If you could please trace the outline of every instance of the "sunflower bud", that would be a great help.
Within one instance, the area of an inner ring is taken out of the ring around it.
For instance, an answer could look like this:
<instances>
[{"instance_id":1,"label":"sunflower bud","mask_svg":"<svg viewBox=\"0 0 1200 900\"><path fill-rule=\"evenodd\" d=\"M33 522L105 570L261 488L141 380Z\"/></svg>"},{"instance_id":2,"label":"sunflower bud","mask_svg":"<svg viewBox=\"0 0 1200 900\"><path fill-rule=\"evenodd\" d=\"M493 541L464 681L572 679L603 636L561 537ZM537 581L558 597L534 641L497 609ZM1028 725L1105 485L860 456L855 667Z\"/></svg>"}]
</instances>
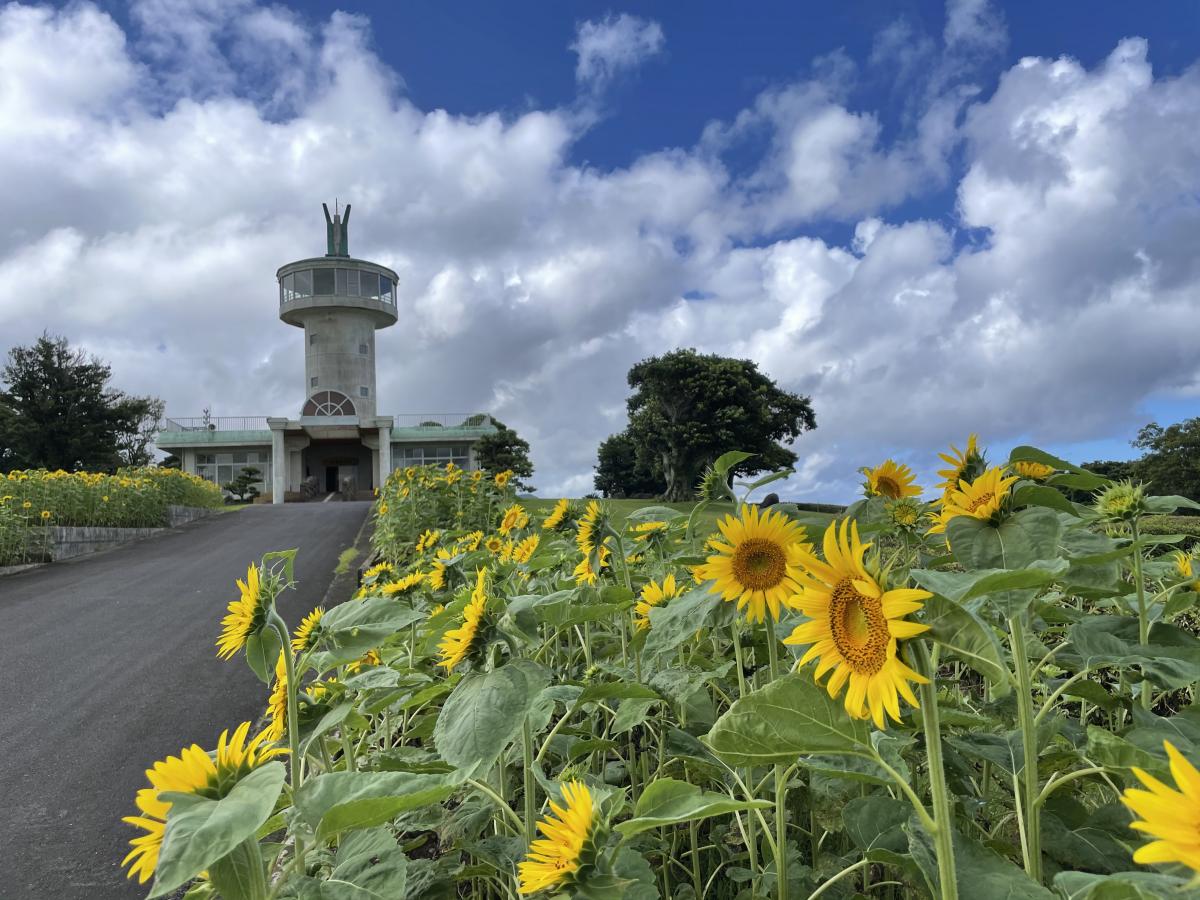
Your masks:
<instances>
[{"instance_id":1,"label":"sunflower bud","mask_svg":"<svg viewBox=\"0 0 1200 900\"><path fill-rule=\"evenodd\" d=\"M1110 485L1098 494L1095 503L1095 511L1102 519L1121 522L1131 522L1148 512L1144 485L1140 483L1136 484L1129 480L1124 480Z\"/></svg>"}]
</instances>

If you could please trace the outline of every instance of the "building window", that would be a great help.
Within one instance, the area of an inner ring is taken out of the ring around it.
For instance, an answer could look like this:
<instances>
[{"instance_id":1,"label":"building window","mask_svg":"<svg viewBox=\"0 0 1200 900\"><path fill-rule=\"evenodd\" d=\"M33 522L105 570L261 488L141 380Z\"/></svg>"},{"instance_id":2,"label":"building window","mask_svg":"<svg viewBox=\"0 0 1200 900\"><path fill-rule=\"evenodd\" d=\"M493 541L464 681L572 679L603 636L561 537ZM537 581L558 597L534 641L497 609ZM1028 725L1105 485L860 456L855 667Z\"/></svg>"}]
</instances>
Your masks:
<instances>
[{"instance_id":1,"label":"building window","mask_svg":"<svg viewBox=\"0 0 1200 900\"><path fill-rule=\"evenodd\" d=\"M360 272L360 288L359 295L364 298L379 300L379 288L380 278L375 272Z\"/></svg>"},{"instance_id":2,"label":"building window","mask_svg":"<svg viewBox=\"0 0 1200 900\"><path fill-rule=\"evenodd\" d=\"M311 396L302 409L302 416L356 416L356 410L351 400L342 393L335 391L323 391Z\"/></svg>"},{"instance_id":3,"label":"building window","mask_svg":"<svg viewBox=\"0 0 1200 900\"><path fill-rule=\"evenodd\" d=\"M318 386L318 376L314 376L310 378L310 387L314 387Z\"/></svg>"},{"instance_id":4,"label":"building window","mask_svg":"<svg viewBox=\"0 0 1200 900\"><path fill-rule=\"evenodd\" d=\"M294 273L295 285L294 298L301 298L311 296L313 292L312 277L312 270L301 270Z\"/></svg>"},{"instance_id":5,"label":"building window","mask_svg":"<svg viewBox=\"0 0 1200 900\"><path fill-rule=\"evenodd\" d=\"M269 451L239 451L224 453L196 454L196 475L220 486L233 482L245 470L250 468L257 469L259 473L258 479L255 483L261 492L271 482L271 464Z\"/></svg>"},{"instance_id":6,"label":"building window","mask_svg":"<svg viewBox=\"0 0 1200 900\"><path fill-rule=\"evenodd\" d=\"M317 334L309 334L309 345L316 345Z\"/></svg>"},{"instance_id":7,"label":"building window","mask_svg":"<svg viewBox=\"0 0 1200 900\"><path fill-rule=\"evenodd\" d=\"M360 397L369 397L370 393L368 387L364 386L360 386L359 393Z\"/></svg>"},{"instance_id":8,"label":"building window","mask_svg":"<svg viewBox=\"0 0 1200 900\"><path fill-rule=\"evenodd\" d=\"M368 344L364 343L359 343L359 351L360 355L367 355L369 352L369 348Z\"/></svg>"},{"instance_id":9,"label":"building window","mask_svg":"<svg viewBox=\"0 0 1200 900\"><path fill-rule=\"evenodd\" d=\"M392 453L393 469L403 468L408 466L435 465L443 467L450 462L464 469L468 468L469 460L469 444L453 444L430 446L393 445Z\"/></svg>"},{"instance_id":10,"label":"building window","mask_svg":"<svg viewBox=\"0 0 1200 900\"><path fill-rule=\"evenodd\" d=\"M313 291L315 295L333 295L335 282L333 269L325 268L313 269Z\"/></svg>"},{"instance_id":11,"label":"building window","mask_svg":"<svg viewBox=\"0 0 1200 900\"><path fill-rule=\"evenodd\" d=\"M347 294L347 270L343 268L339 268L335 270L335 293L343 296Z\"/></svg>"}]
</instances>

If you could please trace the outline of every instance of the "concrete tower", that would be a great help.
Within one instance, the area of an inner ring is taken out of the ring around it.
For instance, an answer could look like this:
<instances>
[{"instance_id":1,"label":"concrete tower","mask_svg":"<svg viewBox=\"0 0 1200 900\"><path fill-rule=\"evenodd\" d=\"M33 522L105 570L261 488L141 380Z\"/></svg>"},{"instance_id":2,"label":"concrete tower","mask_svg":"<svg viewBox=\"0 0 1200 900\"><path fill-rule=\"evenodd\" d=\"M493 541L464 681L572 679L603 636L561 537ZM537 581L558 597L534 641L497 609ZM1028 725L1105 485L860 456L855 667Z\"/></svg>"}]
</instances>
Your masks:
<instances>
[{"instance_id":1,"label":"concrete tower","mask_svg":"<svg viewBox=\"0 0 1200 900\"><path fill-rule=\"evenodd\" d=\"M324 257L303 259L286 264L277 271L280 293L280 317L283 322L305 329L305 400L300 418L310 418L373 419L376 415L375 331L396 323L396 272L383 266L348 256L348 228L351 206L331 217L327 205L323 204L327 227L327 252Z\"/></svg>"}]
</instances>

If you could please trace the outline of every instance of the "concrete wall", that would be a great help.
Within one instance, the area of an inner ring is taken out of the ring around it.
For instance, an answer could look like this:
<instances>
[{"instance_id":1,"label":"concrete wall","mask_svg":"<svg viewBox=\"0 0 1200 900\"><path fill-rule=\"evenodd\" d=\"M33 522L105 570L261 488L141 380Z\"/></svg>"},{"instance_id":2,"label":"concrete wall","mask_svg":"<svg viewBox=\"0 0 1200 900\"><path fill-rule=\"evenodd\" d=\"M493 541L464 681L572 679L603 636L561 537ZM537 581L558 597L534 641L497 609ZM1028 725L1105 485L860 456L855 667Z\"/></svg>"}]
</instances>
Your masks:
<instances>
[{"instance_id":1,"label":"concrete wall","mask_svg":"<svg viewBox=\"0 0 1200 900\"><path fill-rule=\"evenodd\" d=\"M374 418L376 411L375 322L369 313L355 309L321 310L314 309L305 313L303 317L305 336L305 398L326 390L339 391L351 399L359 417ZM361 387L367 387L370 396L361 397ZM359 352L365 345L366 353Z\"/></svg>"},{"instance_id":2,"label":"concrete wall","mask_svg":"<svg viewBox=\"0 0 1200 900\"><path fill-rule=\"evenodd\" d=\"M339 466L339 478L349 466L356 466L356 478L357 490L368 491L374 487L372 463L372 451L358 441L313 441L309 447L303 451L303 471L304 477L314 476L318 479L319 492L323 493L326 489L326 467L333 465Z\"/></svg>"},{"instance_id":3,"label":"concrete wall","mask_svg":"<svg viewBox=\"0 0 1200 900\"><path fill-rule=\"evenodd\" d=\"M178 506L168 506L168 527L126 528L95 526L49 526L41 530L42 534L41 541L51 561L59 561L114 548L126 543L148 537L213 514L213 509Z\"/></svg>"}]
</instances>

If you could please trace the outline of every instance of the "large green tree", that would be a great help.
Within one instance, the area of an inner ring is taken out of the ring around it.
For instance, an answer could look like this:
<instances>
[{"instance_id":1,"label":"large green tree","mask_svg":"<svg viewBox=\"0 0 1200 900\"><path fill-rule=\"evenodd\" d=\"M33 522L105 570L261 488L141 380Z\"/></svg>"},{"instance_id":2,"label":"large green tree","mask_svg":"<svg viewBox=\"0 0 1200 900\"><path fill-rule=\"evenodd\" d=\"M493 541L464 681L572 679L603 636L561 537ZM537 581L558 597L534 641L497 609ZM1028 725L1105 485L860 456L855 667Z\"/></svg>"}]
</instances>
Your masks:
<instances>
[{"instance_id":1,"label":"large green tree","mask_svg":"<svg viewBox=\"0 0 1200 900\"><path fill-rule=\"evenodd\" d=\"M110 386L111 367L80 349L72 349L65 338L43 334L32 346L12 348L0 376L0 471L25 468L109 471L121 465L149 463L149 448L164 406L155 398L130 396Z\"/></svg>"},{"instance_id":2,"label":"large green tree","mask_svg":"<svg viewBox=\"0 0 1200 900\"><path fill-rule=\"evenodd\" d=\"M1132 445L1144 451L1144 455L1133 463L1133 469L1137 478L1150 484L1154 494L1183 496L1200 501L1200 416L1164 427L1152 422L1140 430Z\"/></svg>"},{"instance_id":3,"label":"large green tree","mask_svg":"<svg viewBox=\"0 0 1200 900\"><path fill-rule=\"evenodd\" d=\"M634 392L627 402L629 417L628 434L641 461L662 477L667 501L689 500L704 468L728 450L743 450L755 455L736 469L738 475L791 466L798 456L780 442L789 442L817 425L809 398L782 390L751 361L697 353L694 349L682 349L643 361L630 368L627 381Z\"/></svg>"},{"instance_id":4,"label":"large green tree","mask_svg":"<svg viewBox=\"0 0 1200 900\"><path fill-rule=\"evenodd\" d=\"M532 462L529 457L530 445L513 430L500 421L493 418L492 422L497 431L483 436L476 444L476 456L480 467L492 472L512 471L517 485L525 488L529 487L526 480L532 477L534 470Z\"/></svg>"},{"instance_id":5,"label":"large green tree","mask_svg":"<svg viewBox=\"0 0 1200 900\"><path fill-rule=\"evenodd\" d=\"M639 458L636 445L627 430L611 436L601 443L598 449L598 463L594 480L595 488L606 497L617 498L661 494L664 486L663 480L644 459Z\"/></svg>"}]
</instances>

